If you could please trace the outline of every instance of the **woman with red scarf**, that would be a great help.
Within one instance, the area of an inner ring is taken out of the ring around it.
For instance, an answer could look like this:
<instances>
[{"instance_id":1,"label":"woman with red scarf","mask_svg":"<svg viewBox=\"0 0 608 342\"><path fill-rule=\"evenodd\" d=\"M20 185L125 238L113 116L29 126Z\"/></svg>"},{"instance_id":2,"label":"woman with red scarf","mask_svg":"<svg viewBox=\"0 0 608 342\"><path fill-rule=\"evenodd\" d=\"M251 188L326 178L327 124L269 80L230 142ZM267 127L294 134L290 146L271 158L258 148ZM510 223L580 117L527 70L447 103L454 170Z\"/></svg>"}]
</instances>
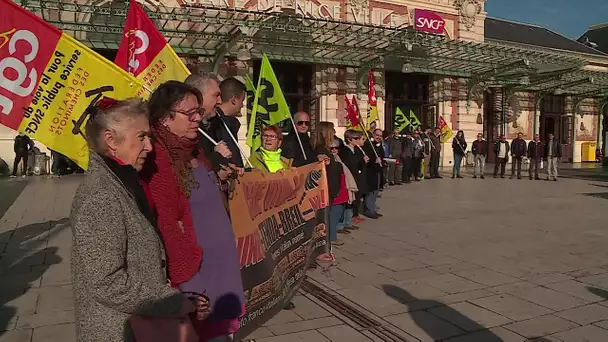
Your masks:
<instances>
[{"instance_id":1,"label":"woman with red scarf","mask_svg":"<svg viewBox=\"0 0 608 342\"><path fill-rule=\"evenodd\" d=\"M173 286L186 293L209 299L210 309L208 315L203 321L193 316L193 324L202 341L231 341L239 326L238 319L245 313L245 301L234 234L220 187L229 172L221 171L219 178L204 154L198 147L198 128L202 118L201 104L202 96L198 90L181 82L169 81L158 87L149 100L150 120L154 150L144 170L144 178L148 182L157 213L159 230L164 243L167 255L169 278Z\"/></svg>"}]
</instances>

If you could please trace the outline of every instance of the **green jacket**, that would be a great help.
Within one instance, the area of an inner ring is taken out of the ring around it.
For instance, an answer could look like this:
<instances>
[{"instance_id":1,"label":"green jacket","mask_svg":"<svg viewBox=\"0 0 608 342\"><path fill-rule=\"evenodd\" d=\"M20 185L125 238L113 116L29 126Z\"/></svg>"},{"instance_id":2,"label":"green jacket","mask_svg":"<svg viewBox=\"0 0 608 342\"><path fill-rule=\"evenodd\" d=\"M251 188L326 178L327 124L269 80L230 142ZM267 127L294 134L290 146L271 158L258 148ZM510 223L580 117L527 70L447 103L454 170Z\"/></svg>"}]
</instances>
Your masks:
<instances>
[{"instance_id":1,"label":"green jacket","mask_svg":"<svg viewBox=\"0 0 608 342\"><path fill-rule=\"evenodd\" d=\"M257 150L250 155L249 160L254 168L264 172L270 172L263 158L262 152L259 150ZM292 163L293 161L294 160L283 157L281 157L281 161L283 164L285 169L292 167Z\"/></svg>"}]
</instances>

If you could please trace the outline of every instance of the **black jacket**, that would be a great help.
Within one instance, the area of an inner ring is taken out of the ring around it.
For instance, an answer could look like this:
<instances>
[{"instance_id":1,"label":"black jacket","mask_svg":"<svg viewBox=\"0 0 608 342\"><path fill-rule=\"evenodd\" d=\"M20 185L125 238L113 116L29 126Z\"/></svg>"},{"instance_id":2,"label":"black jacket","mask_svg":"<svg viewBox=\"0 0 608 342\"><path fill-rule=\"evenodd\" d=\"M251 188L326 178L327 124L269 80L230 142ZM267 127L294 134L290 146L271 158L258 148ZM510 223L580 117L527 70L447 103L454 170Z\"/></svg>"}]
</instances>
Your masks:
<instances>
[{"instance_id":1,"label":"black jacket","mask_svg":"<svg viewBox=\"0 0 608 342\"><path fill-rule=\"evenodd\" d=\"M455 136L452 143L453 154L456 155L464 156L467 146L466 140L465 142L463 138L460 142Z\"/></svg>"},{"instance_id":2,"label":"black jacket","mask_svg":"<svg viewBox=\"0 0 608 342\"><path fill-rule=\"evenodd\" d=\"M542 158L544 157L544 143L540 142L530 141L528 145L528 157L533 159Z\"/></svg>"},{"instance_id":3,"label":"black jacket","mask_svg":"<svg viewBox=\"0 0 608 342\"><path fill-rule=\"evenodd\" d=\"M225 115L220 108L216 108L216 116L209 120L209 133L216 142L224 141L232 153L232 157L228 161L239 167L244 167L243 160L238 146L231 137L226 128L226 125L236 140L238 137L238 132L241 125L237 117L225 116Z\"/></svg>"},{"instance_id":4,"label":"black jacket","mask_svg":"<svg viewBox=\"0 0 608 342\"><path fill-rule=\"evenodd\" d=\"M227 166L230 161L217 152L215 152L215 146L203 135L199 131L199 139L198 146L202 149L204 153L208 158L213 167L216 172L220 170L222 165ZM211 136L209 129L210 129L210 123L201 122L199 127Z\"/></svg>"},{"instance_id":5,"label":"black jacket","mask_svg":"<svg viewBox=\"0 0 608 342\"><path fill-rule=\"evenodd\" d=\"M433 132L433 134L431 134L429 138L430 138L432 145L432 153L441 153L442 146L440 136L436 136Z\"/></svg>"},{"instance_id":6,"label":"black jacket","mask_svg":"<svg viewBox=\"0 0 608 342\"><path fill-rule=\"evenodd\" d=\"M17 153L26 153L30 151L33 147L33 143L31 139L26 135L19 135L15 137L14 142L14 152Z\"/></svg>"},{"instance_id":7,"label":"black jacket","mask_svg":"<svg viewBox=\"0 0 608 342\"><path fill-rule=\"evenodd\" d=\"M286 158L293 159L292 165L295 167L311 164L317 162L318 160L315 150L314 150L309 136L305 133L300 133L299 136L307 158L304 158L302 151L297 138L295 131L291 131L288 135L284 137L281 147L282 152L281 155Z\"/></svg>"},{"instance_id":8,"label":"black jacket","mask_svg":"<svg viewBox=\"0 0 608 342\"><path fill-rule=\"evenodd\" d=\"M424 134L420 136L421 137L423 145L423 153L426 155L430 155L433 150L433 143L431 140L431 136Z\"/></svg>"},{"instance_id":9,"label":"black jacket","mask_svg":"<svg viewBox=\"0 0 608 342\"><path fill-rule=\"evenodd\" d=\"M499 158L500 146L503 142L505 144L506 150L505 159L508 161L510 153L510 146L508 142L504 141L504 142L499 140L494 143L494 152L496 156L496 158Z\"/></svg>"},{"instance_id":10,"label":"black jacket","mask_svg":"<svg viewBox=\"0 0 608 342\"><path fill-rule=\"evenodd\" d=\"M402 159L411 158L415 157L414 156L415 149L414 148L415 141L412 137L406 136L403 140L402 155Z\"/></svg>"},{"instance_id":11,"label":"black jacket","mask_svg":"<svg viewBox=\"0 0 608 342\"><path fill-rule=\"evenodd\" d=\"M471 150L474 155L482 155L487 156L488 152L487 143L485 140L480 141L476 140L474 140L471 147Z\"/></svg>"},{"instance_id":12,"label":"black jacket","mask_svg":"<svg viewBox=\"0 0 608 342\"><path fill-rule=\"evenodd\" d=\"M403 150L403 141L404 140L399 137L390 136L386 141L388 148L390 158L397 159L401 158L401 157Z\"/></svg>"},{"instance_id":13,"label":"black jacket","mask_svg":"<svg viewBox=\"0 0 608 342\"><path fill-rule=\"evenodd\" d=\"M527 151L526 150L526 144L525 140L516 138L511 142L511 146L510 151L511 149L511 154L516 158L520 158L526 156Z\"/></svg>"},{"instance_id":14,"label":"black jacket","mask_svg":"<svg viewBox=\"0 0 608 342\"><path fill-rule=\"evenodd\" d=\"M382 143L378 143L374 141L372 145L368 139L363 147L365 154L369 157L369 161L366 165L366 183L368 192L375 191L379 190L379 180L378 176L383 172L382 168L383 154L383 150ZM381 160L380 164L376 163L376 153Z\"/></svg>"},{"instance_id":15,"label":"black jacket","mask_svg":"<svg viewBox=\"0 0 608 342\"><path fill-rule=\"evenodd\" d=\"M340 150L339 155L342 161L349 169L355 179L360 194L365 194L369 191L367 189L366 172L366 164L364 160L364 156L360 149L356 146L352 151L348 146L344 145Z\"/></svg>"},{"instance_id":16,"label":"black jacket","mask_svg":"<svg viewBox=\"0 0 608 342\"><path fill-rule=\"evenodd\" d=\"M556 140L546 142L544 152L544 156L548 158L549 156L549 147L552 143L553 144L552 153L552 157L562 158L562 149L561 144Z\"/></svg>"}]
</instances>

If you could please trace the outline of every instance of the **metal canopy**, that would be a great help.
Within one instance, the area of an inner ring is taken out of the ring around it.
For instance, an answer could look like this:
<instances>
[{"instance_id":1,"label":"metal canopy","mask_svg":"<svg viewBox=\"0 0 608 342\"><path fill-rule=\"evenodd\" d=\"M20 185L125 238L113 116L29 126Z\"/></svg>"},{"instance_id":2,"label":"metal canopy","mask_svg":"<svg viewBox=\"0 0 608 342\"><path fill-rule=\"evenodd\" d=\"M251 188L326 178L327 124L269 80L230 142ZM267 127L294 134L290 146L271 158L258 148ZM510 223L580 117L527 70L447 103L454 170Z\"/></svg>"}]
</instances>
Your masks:
<instances>
[{"instance_id":1,"label":"metal canopy","mask_svg":"<svg viewBox=\"0 0 608 342\"><path fill-rule=\"evenodd\" d=\"M593 83L581 83L563 90L569 94L586 94L599 89L608 89L608 73L580 71L586 60L574 55L512 46L448 40L444 37L415 31L409 28L394 28L303 17L287 10L280 12L263 12L205 7L189 7L171 8L160 6L155 8L146 7L148 14L178 54L195 54L213 57L215 65L224 56L235 57L239 48L250 47L251 55L257 59L265 52L270 59L331 64L358 67L360 76L373 68L412 72L421 72L440 75L469 78L469 92L476 85L504 85L523 91L548 91L580 79L593 79ZM19 4L65 32L95 48L116 49L120 41L128 6L128 1L101 2L104 5L66 3L59 0L16 0Z\"/></svg>"}]
</instances>

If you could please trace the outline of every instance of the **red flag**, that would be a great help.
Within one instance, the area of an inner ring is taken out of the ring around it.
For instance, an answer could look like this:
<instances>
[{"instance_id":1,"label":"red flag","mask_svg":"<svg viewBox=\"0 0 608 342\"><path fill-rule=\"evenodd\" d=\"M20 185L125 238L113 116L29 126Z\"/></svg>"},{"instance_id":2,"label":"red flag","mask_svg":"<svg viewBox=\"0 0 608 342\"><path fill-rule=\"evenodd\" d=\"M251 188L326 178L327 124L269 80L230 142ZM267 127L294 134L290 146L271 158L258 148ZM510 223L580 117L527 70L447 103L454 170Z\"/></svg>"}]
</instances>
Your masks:
<instances>
[{"instance_id":1,"label":"red flag","mask_svg":"<svg viewBox=\"0 0 608 342\"><path fill-rule=\"evenodd\" d=\"M347 128L351 129L359 126L360 122L357 111L356 112L355 108L346 95L345 94L346 107L346 111L347 113L346 118L348 122ZM354 97L353 100L355 100Z\"/></svg>"},{"instance_id":2,"label":"red flag","mask_svg":"<svg viewBox=\"0 0 608 342\"><path fill-rule=\"evenodd\" d=\"M368 77L368 101L367 122L366 129L369 131L373 127L371 127L379 118L377 107L377 100L375 92L375 85L373 77L373 72L369 70Z\"/></svg>"},{"instance_id":3,"label":"red flag","mask_svg":"<svg viewBox=\"0 0 608 342\"><path fill-rule=\"evenodd\" d=\"M147 87L153 90L162 83L169 80L174 80L183 81L190 73L152 21L136 1L132 0L128 12L123 33L123 37L116 56L115 64L127 71L136 77L143 80Z\"/></svg>"}]
</instances>

